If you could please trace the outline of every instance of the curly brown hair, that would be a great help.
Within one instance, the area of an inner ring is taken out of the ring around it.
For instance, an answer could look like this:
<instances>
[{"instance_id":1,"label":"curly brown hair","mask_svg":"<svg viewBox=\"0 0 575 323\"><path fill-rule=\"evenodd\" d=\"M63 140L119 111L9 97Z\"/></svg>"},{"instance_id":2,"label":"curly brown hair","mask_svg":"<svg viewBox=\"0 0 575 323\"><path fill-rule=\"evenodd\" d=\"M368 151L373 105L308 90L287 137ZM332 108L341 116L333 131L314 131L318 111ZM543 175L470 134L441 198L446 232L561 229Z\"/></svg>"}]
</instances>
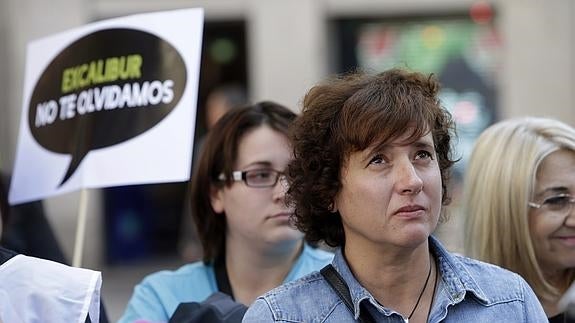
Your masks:
<instances>
[{"instance_id":1,"label":"curly brown hair","mask_svg":"<svg viewBox=\"0 0 575 323\"><path fill-rule=\"evenodd\" d=\"M456 128L450 114L442 108L438 98L439 84L432 75L426 76L420 73L393 69L374 75L362 72L337 76L311 88L304 98L302 114L290 127L290 135L294 148L294 160L289 164L287 176L290 187L287 194L287 201L295 206L295 224L306 236L306 240L313 242L322 240L332 247L343 246L345 238L341 217L330 210L335 197L341 188L340 170L351 153L363 150L373 145L382 145L410 131L408 140L415 141L431 131L433 137L442 179L442 204L447 205L450 201L447 186L451 167L456 160L452 160L451 139Z\"/></svg>"}]
</instances>

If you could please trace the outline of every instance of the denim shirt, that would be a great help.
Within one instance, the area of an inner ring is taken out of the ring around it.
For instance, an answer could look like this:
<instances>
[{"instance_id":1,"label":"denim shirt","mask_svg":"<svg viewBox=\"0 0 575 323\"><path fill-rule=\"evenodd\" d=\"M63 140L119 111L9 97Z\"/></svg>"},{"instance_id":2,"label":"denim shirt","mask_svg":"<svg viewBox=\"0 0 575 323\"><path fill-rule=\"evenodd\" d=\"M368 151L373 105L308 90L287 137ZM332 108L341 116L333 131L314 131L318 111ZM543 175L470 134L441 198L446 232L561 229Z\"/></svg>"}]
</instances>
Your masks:
<instances>
[{"instance_id":1,"label":"denim shirt","mask_svg":"<svg viewBox=\"0 0 575 323\"><path fill-rule=\"evenodd\" d=\"M465 257L449 253L436 238L430 237L430 247L437 261L440 275L428 322L548 322L542 307L532 290L522 277L502 268ZM368 310L376 322L404 322L404 318L398 312L380 305L370 293L355 279L342 253L338 249L332 264L349 286L355 313L350 311L319 272L312 273L300 279L276 288L257 299L249 309L244 317L243 322L307 322L349 322L359 318L360 311Z\"/></svg>"}]
</instances>

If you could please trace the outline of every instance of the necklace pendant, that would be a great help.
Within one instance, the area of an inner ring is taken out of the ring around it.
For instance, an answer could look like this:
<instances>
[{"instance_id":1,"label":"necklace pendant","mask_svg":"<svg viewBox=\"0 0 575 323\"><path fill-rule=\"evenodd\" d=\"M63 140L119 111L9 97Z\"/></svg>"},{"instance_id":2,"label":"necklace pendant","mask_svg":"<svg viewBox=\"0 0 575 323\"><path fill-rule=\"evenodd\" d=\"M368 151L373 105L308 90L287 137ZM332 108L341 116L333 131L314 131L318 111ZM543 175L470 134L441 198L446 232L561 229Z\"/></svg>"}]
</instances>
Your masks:
<instances>
[{"instance_id":1,"label":"necklace pendant","mask_svg":"<svg viewBox=\"0 0 575 323\"><path fill-rule=\"evenodd\" d=\"M409 323L409 318L404 318L404 322L407 323Z\"/></svg>"}]
</instances>

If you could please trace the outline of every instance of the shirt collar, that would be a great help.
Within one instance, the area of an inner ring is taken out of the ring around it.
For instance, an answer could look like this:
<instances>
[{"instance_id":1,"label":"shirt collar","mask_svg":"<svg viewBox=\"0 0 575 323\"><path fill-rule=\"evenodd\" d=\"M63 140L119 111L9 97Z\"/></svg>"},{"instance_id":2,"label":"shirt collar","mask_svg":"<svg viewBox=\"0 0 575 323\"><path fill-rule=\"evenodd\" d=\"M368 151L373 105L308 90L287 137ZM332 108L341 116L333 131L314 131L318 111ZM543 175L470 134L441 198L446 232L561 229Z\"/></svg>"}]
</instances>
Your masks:
<instances>
[{"instance_id":1,"label":"shirt collar","mask_svg":"<svg viewBox=\"0 0 575 323\"><path fill-rule=\"evenodd\" d=\"M430 239L430 243L431 249L435 256L439 265L443 285L450 299L452 304L458 303L462 301L466 295L466 292L470 292L483 303L488 303L488 298L475 280L470 272L466 269L464 265L458 257L448 251L435 237L431 236Z\"/></svg>"}]
</instances>

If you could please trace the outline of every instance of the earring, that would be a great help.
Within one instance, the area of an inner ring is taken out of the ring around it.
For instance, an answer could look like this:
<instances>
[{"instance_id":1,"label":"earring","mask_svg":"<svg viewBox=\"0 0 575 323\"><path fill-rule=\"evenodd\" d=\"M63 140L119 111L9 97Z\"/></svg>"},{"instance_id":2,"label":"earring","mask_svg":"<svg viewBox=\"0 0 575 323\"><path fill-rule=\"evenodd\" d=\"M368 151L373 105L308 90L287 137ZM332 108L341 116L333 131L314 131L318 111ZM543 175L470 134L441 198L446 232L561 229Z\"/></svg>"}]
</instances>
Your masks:
<instances>
[{"instance_id":1,"label":"earring","mask_svg":"<svg viewBox=\"0 0 575 323\"><path fill-rule=\"evenodd\" d=\"M328 211L332 213L336 213L337 211L337 209L335 207L334 202L331 202L328 207Z\"/></svg>"}]
</instances>

